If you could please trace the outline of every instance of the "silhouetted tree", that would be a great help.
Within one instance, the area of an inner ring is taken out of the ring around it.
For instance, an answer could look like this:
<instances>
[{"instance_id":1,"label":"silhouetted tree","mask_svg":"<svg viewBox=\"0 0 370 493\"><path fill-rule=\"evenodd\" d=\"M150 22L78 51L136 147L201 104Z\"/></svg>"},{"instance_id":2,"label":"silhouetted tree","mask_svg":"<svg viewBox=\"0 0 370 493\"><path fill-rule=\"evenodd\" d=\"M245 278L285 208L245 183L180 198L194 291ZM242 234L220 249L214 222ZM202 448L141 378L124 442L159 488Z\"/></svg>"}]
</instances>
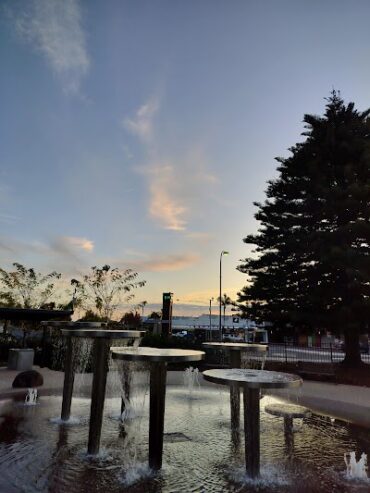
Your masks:
<instances>
[{"instance_id":1,"label":"silhouetted tree","mask_svg":"<svg viewBox=\"0 0 370 493\"><path fill-rule=\"evenodd\" d=\"M151 319L156 319L160 320L162 317L162 315L160 311L153 311L148 318Z\"/></svg>"},{"instance_id":2,"label":"silhouetted tree","mask_svg":"<svg viewBox=\"0 0 370 493\"><path fill-rule=\"evenodd\" d=\"M100 322L104 322L107 320L92 310L86 310L85 314L78 320L81 321Z\"/></svg>"},{"instance_id":3,"label":"silhouetted tree","mask_svg":"<svg viewBox=\"0 0 370 493\"><path fill-rule=\"evenodd\" d=\"M145 286L145 281L137 281L138 273L131 269L121 270L117 268L111 268L108 264L100 268L95 266L91 268L91 272L83 276L82 280L72 279L71 284L75 286L76 298L76 306L80 306L86 310L92 310L97 312L98 316L107 321L111 320L117 308L124 302L128 302L134 297L133 290Z\"/></svg>"},{"instance_id":4,"label":"silhouetted tree","mask_svg":"<svg viewBox=\"0 0 370 493\"><path fill-rule=\"evenodd\" d=\"M267 320L280 327L288 326L303 329L327 328L344 334L346 351L345 364L358 365L361 361L359 349L359 334L366 329L369 320L370 292L370 110L361 113L354 109L354 103L346 105L337 92L333 91L328 99L324 117L305 115L305 141L292 147L290 158L277 158L279 175L277 179L268 182L267 199L263 204L257 202L258 211L255 217L262 224L259 233L246 236L244 243L257 245L255 256L246 259L238 269L248 275L248 284L238 295L238 303L244 314L260 321Z\"/></svg>"},{"instance_id":5,"label":"silhouetted tree","mask_svg":"<svg viewBox=\"0 0 370 493\"><path fill-rule=\"evenodd\" d=\"M142 311L141 316L144 316L144 311L146 304L147 306L147 300L146 302L145 300L137 304L136 308Z\"/></svg>"},{"instance_id":6,"label":"silhouetted tree","mask_svg":"<svg viewBox=\"0 0 370 493\"><path fill-rule=\"evenodd\" d=\"M141 317L139 312L135 311L133 312L128 312L124 314L121 320L121 324L122 323L129 328L139 328L141 325Z\"/></svg>"},{"instance_id":7,"label":"silhouetted tree","mask_svg":"<svg viewBox=\"0 0 370 493\"><path fill-rule=\"evenodd\" d=\"M227 306L235 304L233 300L225 293L224 293L221 298L221 304L223 308L223 312L224 326L225 324L226 314L226 310ZM220 301L220 297L217 298L218 304Z\"/></svg>"},{"instance_id":8,"label":"silhouetted tree","mask_svg":"<svg viewBox=\"0 0 370 493\"><path fill-rule=\"evenodd\" d=\"M54 271L45 275L37 272L32 268L27 268L23 265L19 263L13 263L14 270L10 271L0 268L0 302L3 307L26 308L42 308L55 309L55 303L49 300L55 293L55 281L62 275ZM23 346L26 342L26 336L27 330L34 324L25 324L25 322L21 322L21 327L23 331Z\"/></svg>"},{"instance_id":9,"label":"silhouetted tree","mask_svg":"<svg viewBox=\"0 0 370 493\"><path fill-rule=\"evenodd\" d=\"M37 272L32 268L27 268L19 263L13 263L15 270L10 271L0 268L0 301L3 306L25 308L36 308L45 307L51 303L50 299L55 292L55 280L59 279L62 275L54 271L45 275Z\"/></svg>"}]
</instances>

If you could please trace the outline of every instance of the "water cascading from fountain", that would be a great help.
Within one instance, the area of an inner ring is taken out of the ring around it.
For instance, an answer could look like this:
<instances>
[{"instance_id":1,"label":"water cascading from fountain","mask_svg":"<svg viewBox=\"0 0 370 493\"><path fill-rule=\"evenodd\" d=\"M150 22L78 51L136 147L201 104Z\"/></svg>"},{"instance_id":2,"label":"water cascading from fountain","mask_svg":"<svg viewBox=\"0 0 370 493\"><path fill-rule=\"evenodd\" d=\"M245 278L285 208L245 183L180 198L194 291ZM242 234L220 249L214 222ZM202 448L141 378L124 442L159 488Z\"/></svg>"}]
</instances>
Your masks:
<instances>
[{"instance_id":1,"label":"water cascading from fountain","mask_svg":"<svg viewBox=\"0 0 370 493\"><path fill-rule=\"evenodd\" d=\"M30 406L35 405L37 404L37 400L38 392L36 388L29 388L28 390L27 388L27 393L25 399L25 405Z\"/></svg>"},{"instance_id":2,"label":"water cascading from fountain","mask_svg":"<svg viewBox=\"0 0 370 493\"><path fill-rule=\"evenodd\" d=\"M122 395L122 384L121 369L115 360L112 359L111 353L110 352L108 362L108 370L106 386L106 397L117 397ZM119 407L117 407L117 403L114 398L113 401L108 400L106 404L106 408L108 413L112 418L117 419L120 417ZM112 346L121 348L129 345L129 339L120 339L112 341ZM111 407L109 410L109 404Z\"/></svg>"},{"instance_id":3,"label":"water cascading from fountain","mask_svg":"<svg viewBox=\"0 0 370 493\"><path fill-rule=\"evenodd\" d=\"M91 384L91 380L92 376L91 372L92 356L93 340L88 338L72 338L73 349L74 351L75 371L74 394L81 397L88 395Z\"/></svg>"},{"instance_id":4,"label":"water cascading from fountain","mask_svg":"<svg viewBox=\"0 0 370 493\"><path fill-rule=\"evenodd\" d=\"M130 404L130 400L132 381L132 377L135 365L124 363L123 365L112 359L110 354L109 363L109 369L107 383L107 394L113 396L121 396L120 414L119 416L122 422L126 417L130 418L133 411ZM140 339L122 339L120 340L114 341L114 347L119 348L129 346L136 348L140 345ZM117 412L116 408L112 409L111 416L116 418ZM139 369L136 367L135 371Z\"/></svg>"},{"instance_id":5,"label":"water cascading from fountain","mask_svg":"<svg viewBox=\"0 0 370 493\"><path fill-rule=\"evenodd\" d=\"M143 362L130 362L113 360L113 363L116 367L118 371L120 384L119 392L116 394L121 396L122 401L120 418L123 426L126 426L128 420L134 419L143 415L144 403L140 397L142 394L147 395L149 391L149 367L147 363Z\"/></svg>"},{"instance_id":6,"label":"water cascading from fountain","mask_svg":"<svg viewBox=\"0 0 370 493\"><path fill-rule=\"evenodd\" d=\"M122 436L124 437L123 458L124 468L122 472L122 481L125 486L129 486L138 481L151 476L153 473L146 461L146 457L143 455L142 438L143 433L142 428L143 425L147 399L149 394L149 373L150 367L148 363L142 362L130 362L116 361L117 366L120 370L122 394L125 404L121 417ZM129 392L127 392L127 382L129 385Z\"/></svg>"},{"instance_id":7,"label":"water cascading from fountain","mask_svg":"<svg viewBox=\"0 0 370 493\"><path fill-rule=\"evenodd\" d=\"M241 354L241 368L246 369L253 369L264 370L267 354L267 352L260 353L254 352L252 348L250 351L243 351Z\"/></svg>"},{"instance_id":8,"label":"water cascading from fountain","mask_svg":"<svg viewBox=\"0 0 370 493\"><path fill-rule=\"evenodd\" d=\"M84 339L70 338L68 340L59 336L56 340L56 349L53 359L53 364L57 367L61 364L64 370L65 362L65 356L67 349L67 344L70 343L72 347L72 357L74 373L73 380L73 393L75 396L82 397L86 396L91 386L91 373L88 373L91 365L92 349L92 339ZM87 418L86 416L82 417L70 416L69 414L68 418L52 417L51 422L58 424L79 425L85 423ZM60 357L64 358L61 362Z\"/></svg>"},{"instance_id":9,"label":"water cascading from fountain","mask_svg":"<svg viewBox=\"0 0 370 493\"><path fill-rule=\"evenodd\" d=\"M364 453L362 453L358 462L356 459L356 455L355 451L353 451L348 453L348 452L344 454L344 459L346 466L347 470L346 472L347 478L352 479L368 479L367 470L368 469L367 462L367 455Z\"/></svg>"},{"instance_id":10,"label":"water cascading from fountain","mask_svg":"<svg viewBox=\"0 0 370 493\"><path fill-rule=\"evenodd\" d=\"M194 395L193 394L194 389L200 389L199 375L199 371L198 368L193 368L191 365L190 367L185 369L184 372L183 381L184 379L184 384L188 391L188 395L190 398Z\"/></svg>"}]
</instances>

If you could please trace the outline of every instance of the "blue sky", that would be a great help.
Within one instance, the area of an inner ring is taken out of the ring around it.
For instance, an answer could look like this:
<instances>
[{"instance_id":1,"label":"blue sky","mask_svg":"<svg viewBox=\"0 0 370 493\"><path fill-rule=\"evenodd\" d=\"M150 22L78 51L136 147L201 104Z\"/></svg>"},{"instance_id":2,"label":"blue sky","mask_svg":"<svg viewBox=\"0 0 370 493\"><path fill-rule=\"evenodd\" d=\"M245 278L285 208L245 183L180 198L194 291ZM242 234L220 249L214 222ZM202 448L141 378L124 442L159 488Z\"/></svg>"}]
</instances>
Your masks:
<instances>
[{"instance_id":1,"label":"blue sky","mask_svg":"<svg viewBox=\"0 0 370 493\"><path fill-rule=\"evenodd\" d=\"M137 293L137 301L160 302L162 291L173 291L177 301L177 313L202 312L210 297L218 295L218 263L221 250L231 251L223 261L223 291L234 297L246 280L236 269L239 260L251 252L241 239L257 229L252 201L263 201L267 180L275 177L275 156L288 155L287 149L301 138L303 113L323 113L326 97L334 86L362 110L370 106L370 3L366 1L262 1L214 0L124 1L31 0L2 2L0 13L1 100L0 125L0 262L3 267L16 260L43 271L55 269L63 273L66 280L102 263L137 269L148 285Z\"/></svg>"}]
</instances>

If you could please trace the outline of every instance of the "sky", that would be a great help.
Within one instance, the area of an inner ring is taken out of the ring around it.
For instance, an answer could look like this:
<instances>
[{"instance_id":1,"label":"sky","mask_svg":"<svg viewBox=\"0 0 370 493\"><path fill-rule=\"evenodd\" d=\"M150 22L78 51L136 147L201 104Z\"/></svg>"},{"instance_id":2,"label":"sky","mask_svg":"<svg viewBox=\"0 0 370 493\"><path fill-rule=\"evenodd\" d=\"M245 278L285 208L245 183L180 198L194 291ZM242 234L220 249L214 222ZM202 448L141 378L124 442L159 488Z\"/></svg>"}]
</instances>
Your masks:
<instances>
[{"instance_id":1,"label":"sky","mask_svg":"<svg viewBox=\"0 0 370 493\"><path fill-rule=\"evenodd\" d=\"M276 156L289 156L289 148L302 138L304 113L323 114L326 98L333 88L340 90L345 101L354 101L361 111L370 107L370 1L318 0L116 0L102 1L55 0L1 1L0 6L0 100L0 265L8 269L14 261L44 272L61 271L65 287L71 277L79 277L93 265L135 269L148 283L136 293L136 302L145 300L155 309L164 291L174 292L174 315L206 313L210 298L218 296L220 252L226 250L231 253L222 260L223 292L234 298L248 280L236 268L240 260L251 254L252 248L243 243L243 237L258 230L253 202L263 201L267 181L276 177Z\"/></svg>"}]
</instances>

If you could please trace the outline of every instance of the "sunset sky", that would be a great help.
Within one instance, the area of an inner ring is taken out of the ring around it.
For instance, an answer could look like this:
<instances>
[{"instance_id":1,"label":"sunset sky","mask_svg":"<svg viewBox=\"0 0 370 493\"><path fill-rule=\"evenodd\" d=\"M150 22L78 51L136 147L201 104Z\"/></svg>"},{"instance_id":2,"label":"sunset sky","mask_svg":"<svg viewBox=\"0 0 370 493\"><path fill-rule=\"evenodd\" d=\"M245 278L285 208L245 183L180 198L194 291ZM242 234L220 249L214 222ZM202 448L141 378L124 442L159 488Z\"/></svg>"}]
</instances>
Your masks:
<instances>
[{"instance_id":1,"label":"sunset sky","mask_svg":"<svg viewBox=\"0 0 370 493\"><path fill-rule=\"evenodd\" d=\"M289 147L301 139L303 113L323 113L326 98L334 86L347 101L353 100L361 111L370 107L370 1L306 0L116 0L103 1L49 0L10 1L0 3L1 110L0 115L0 265L7 268L16 260L41 271L58 270L67 282L92 266L105 264L136 269L148 284L137 293L136 300L159 304L163 290L174 292L176 314L205 313L210 297L218 295L219 256L222 249L231 252L223 261L223 291L233 298L245 282L245 276L235 270L239 260L251 252L241 239L257 229L253 201L263 201L267 180L276 176L274 156L287 156Z\"/></svg>"}]
</instances>

